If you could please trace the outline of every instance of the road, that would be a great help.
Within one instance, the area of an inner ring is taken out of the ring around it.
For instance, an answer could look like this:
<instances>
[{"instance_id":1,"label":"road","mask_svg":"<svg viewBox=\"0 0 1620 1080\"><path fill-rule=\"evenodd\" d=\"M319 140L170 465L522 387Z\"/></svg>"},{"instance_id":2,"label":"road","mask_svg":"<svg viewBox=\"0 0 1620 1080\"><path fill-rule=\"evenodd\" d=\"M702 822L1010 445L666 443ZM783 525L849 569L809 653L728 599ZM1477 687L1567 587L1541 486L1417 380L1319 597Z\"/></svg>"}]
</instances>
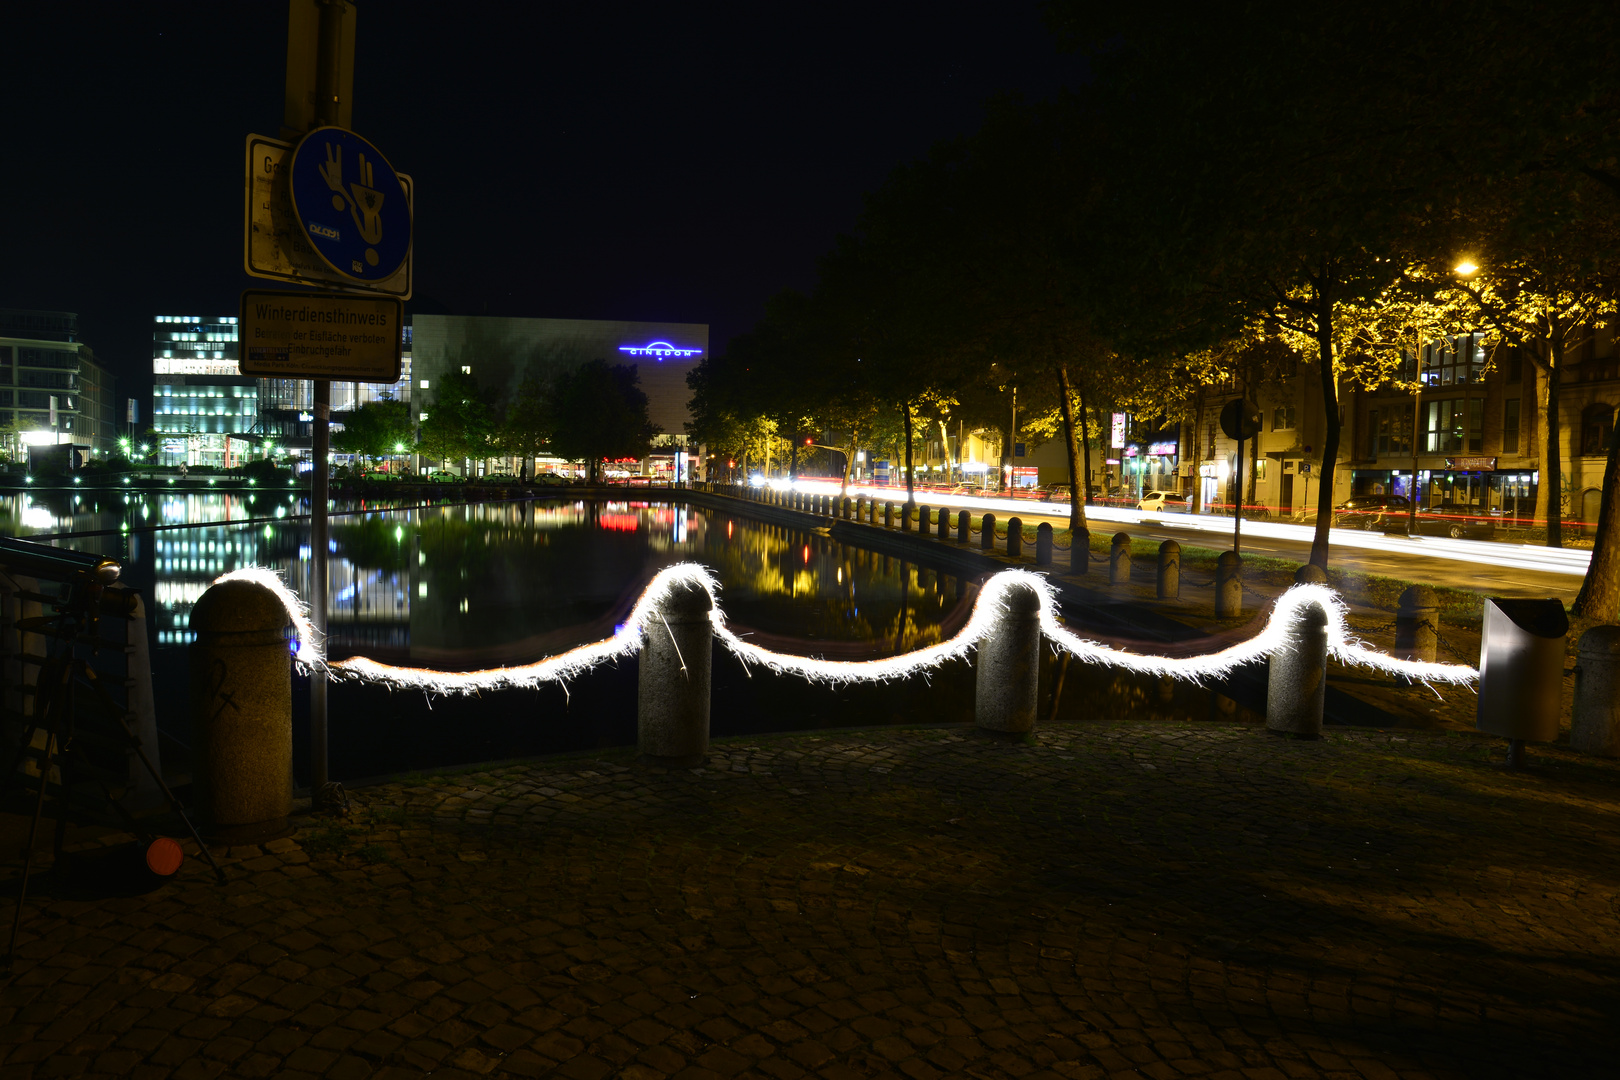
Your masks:
<instances>
[{"instance_id":1,"label":"road","mask_svg":"<svg viewBox=\"0 0 1620 1080\"><path fill-rule=\"evenodd\" d=\"M1506 597L1555 597L1569 603L1579 591L1591 553L1586 551L1497 542L1428 537L1413 538L1337 528L1331 532L1331 566ZM1233 519L1208 515L1152 514L1116 507L1088 507L1087 513L1092 531L1125 531L1134 537L1223 550L1231 547ZM1068 508L1063 504L918 493L918 501L930 506L994 513L1002 520L1014 514L1026 523L1046 521L1061 529L1068 526ZM1305 562L1309 558L1312 526L1266 521L1244 521L1242 531L1242 552ZM904 492L889 488L852 488L852 492L880 499L904 498ZM821 494L838 490L836 483L800 481L800 489Z\"/></svg>"}]
</instances>

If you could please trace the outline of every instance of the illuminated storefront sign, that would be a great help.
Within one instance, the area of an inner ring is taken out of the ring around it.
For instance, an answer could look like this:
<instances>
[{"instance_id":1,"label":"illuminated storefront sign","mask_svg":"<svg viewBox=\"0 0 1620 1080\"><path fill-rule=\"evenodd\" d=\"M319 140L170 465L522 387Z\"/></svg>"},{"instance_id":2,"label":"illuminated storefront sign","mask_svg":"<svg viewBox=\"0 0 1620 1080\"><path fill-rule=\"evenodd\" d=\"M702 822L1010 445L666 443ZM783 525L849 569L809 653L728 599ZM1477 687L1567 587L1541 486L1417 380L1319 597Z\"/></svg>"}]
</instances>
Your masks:
<instances>
[{"instance_id":1,"label":"illuminated storefront sign","mask_svg":"<svg viewBox=\"0 0 1620 1080\"><path fill-rule=\"evenodd\" d=\"M620 346L618 350L633 356L651 356L659 362L666 358L682 358L702 355L703 350L699 348L682 348L663 341L653 341L644 346Z\"/></svg>"},{"instance_id":2,"label":"illuminated storefront sign","mask_svg":"<svg viewBox=\"0 0 1620 1080\"><path fill-rule=\"evenodd\" d=\"M1123 448L1125 444L1126 428L1126 413L1113 413L1111 417L1111 435L1110 448Z\"/></svg>"},{"instance_id":3,"label":"illuminated storefront sign","mask_svg":"<svg viewBox=\"0 0 1620 1080\"><path fill-rule=\"evenodd\" d=\"M1149 456L1173 456L1177 454L1178 446L1176 442L1155 442L1149 444L1148 451Z\"/></svg>"}]
</instances>

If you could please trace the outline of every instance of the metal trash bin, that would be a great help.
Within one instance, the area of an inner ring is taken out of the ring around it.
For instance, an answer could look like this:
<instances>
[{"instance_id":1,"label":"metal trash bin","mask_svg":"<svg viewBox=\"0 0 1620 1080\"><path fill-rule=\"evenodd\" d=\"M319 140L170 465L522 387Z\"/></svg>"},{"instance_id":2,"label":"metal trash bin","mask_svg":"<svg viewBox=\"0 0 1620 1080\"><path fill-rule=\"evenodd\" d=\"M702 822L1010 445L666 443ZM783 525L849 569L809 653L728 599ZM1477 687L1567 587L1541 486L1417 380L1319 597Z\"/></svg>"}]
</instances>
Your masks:
<instances>
[{"instance_id":1,"label":"metal trash bin","mask_svg":"<svg viewBox=\"0 0 1620 1080\"><path fill-rule=\"evenodd\" d=\"M1487 598L1485 608L1479 667L1477 729L1510 740L1553 742L1559 737L1565 642L1570 624L1563 603L1556 599Z\"/></svg>"}]
</instances>

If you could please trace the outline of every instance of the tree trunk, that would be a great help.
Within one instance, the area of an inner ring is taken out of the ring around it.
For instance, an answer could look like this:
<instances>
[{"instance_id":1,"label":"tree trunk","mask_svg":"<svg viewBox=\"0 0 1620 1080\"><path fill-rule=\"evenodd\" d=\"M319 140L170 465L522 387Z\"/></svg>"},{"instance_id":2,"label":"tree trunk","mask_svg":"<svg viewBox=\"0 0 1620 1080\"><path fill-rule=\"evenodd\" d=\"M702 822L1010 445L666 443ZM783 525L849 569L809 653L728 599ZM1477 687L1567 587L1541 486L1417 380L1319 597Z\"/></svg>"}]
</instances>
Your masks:
<instances>
[{"instance_id":1,"label":"tree trunk","mask_svg":"<svg viewBox=\"0 0 1620 1080\"><path fill-rule=\"evenodd\" d=\"M951 478L953 474L952 463L949 447L949 438L946 420L942 418L939 422L942 438L942 449L947 483L952 483ZM957 453L960 453L960 445Z\"/></svg>"},{"instance_id":2,"label":"tree trunk","mask_svg":"<svg viewBox=\"0 0 1620 1080\"><path fill-rule=\"evenodd\" d=\"M1089 489L1089 483L1079 477L1080 462L1075 427L1072 394L1065 365L1059 364L1057 368L1057 377L1060 393L1060 403L1070 475L1070 530L1072 536L1078 536L1087 528L1081 491L1083 485Z\"/></svg>"},{"instance_id":3,"label":"tree trunk","mask_svg":"<svg viewBox=\"0 0 1620 1080\"><path fill-rule=\"evenodd\" d=\"M849 486L852 463L854 459L853 449L854 435L852 430L850 448L839 451L844 458L841 489L841 497L847 497Z\"/></svg>"},{"instance_id":4,"label":"tree trunk","mask_svg":"<svg viewBox=\"0 0 1620 1080\"><path fill-rule=\"evenodd\" d=\"M1587 573L1572 610L1577 619L1598 624L1611 624L1620 619L1620 508L1616 505L1620 497L1620 424L1616 424L1611 432L1602 484L1602 492L1593 552Z\"/></svg>"},{"instance_id":5,"label":"tree trunk","mask_svg":"<svg viewBox=\"0 0 1620 1080\"><path fill-rule=\"evenodd\" d=\"M1089 480L1092 471L1088 421L1088 412L1083 393L1079 397L1081 440L1084 462L1084 468L1083 491L1084 505L1088 506L1092 504L1091 486Z\"/></svg>"},{"instance_id":6,"label":"tree trunk","mask_svg":"<svg viewBox=\"0 0 1620 1080\"><path fill-rule=\"evenodd\" d=\"M905 445L907 500L908 513L910 507L915 506L914 487L913 450L913 421L909 402L903 406L905 429Z\"/></svg>"},{"instance_id":7,"label":"tree trunk","mask_svg":"<svg viewBox=\"0 0 1620 1080\"><path fill-rule=\"evenodd\" d=\"M1319 484L1317 520L1313 537L1310 563L1327 570L1329 553L1329 533L1333 516L1334 482L1342 425L1338 404L1337 383L1333 365L1332 301L1324 292L1319 294L1320 309L1317 314L1317 330L1320 376L1325 424Z\"/></svg>"},{"instance_id":8,"label":"tree trunk","mask_svg":"<svg viewBox=\"0 0 1620 1080\"><path fill-rule=\"evenodd\" d=\"M1545 366L1539 353L1527 348L1526 352L1531 353L1534 370L1536 412L1532 414L1535 418L1534 430L1537 441L1537 488L1532 515L1532 529L1537 522L1545 524L1548 516L1547 510L1550 487L1543 481L1548 474L1548 441L1545 429L1547 390Z\"/></svg>"},{"instance_id":9,"label":"tree trunk","mask_svg":"<svg viewBox=\"0 0 1620 1080\"><path fill-rule=\"evenodd\" d=\"M1249 472L1247 478L1247 495L1246 500L1249 505L1257 504L1258 440L1257 435L1248 439L1250 452Z\"/></svg>"},{"instance_id":10,"label":"tree trunk","mask_svg":"<svg viewBox=\"0 0 1620 1080\"><path fill-rule=\"evenodd\" d=\"M797 433L795 433L790 443L790 464L789 479L792 481L797 479L799 442Z\"/></svg>"},{"instance_id":11,"label":"tree trunk","mask_svg":"<svg viewBox=\"0 0 1620 1080\"><path fill-rule=\"evenodd\" d=\"M1561 548L1562 486L1559 402L1561 375L1564 347L1562 328L1554 323L1554 329L1549 338L1549 362L1547 370L1547 393L1544 425L1546 433L1546 471L1542 478L1541 487L1547 488L1547 547Z\"/></svg>"},{"instance_id":12,"label":"tree trunk","mask_svg":"<svg viewBox=\"0 0 1620 1080\"><path fill-rule=\"evenodd\" d=\"M1200 468L1202 461L1202 434L1205 403L1205 393L1199 392L1196 417L1190 442L1193 496L1191 506L1191 512L1197 514L1202 512L1202 488Z\"/></svg>"}]
</instances>

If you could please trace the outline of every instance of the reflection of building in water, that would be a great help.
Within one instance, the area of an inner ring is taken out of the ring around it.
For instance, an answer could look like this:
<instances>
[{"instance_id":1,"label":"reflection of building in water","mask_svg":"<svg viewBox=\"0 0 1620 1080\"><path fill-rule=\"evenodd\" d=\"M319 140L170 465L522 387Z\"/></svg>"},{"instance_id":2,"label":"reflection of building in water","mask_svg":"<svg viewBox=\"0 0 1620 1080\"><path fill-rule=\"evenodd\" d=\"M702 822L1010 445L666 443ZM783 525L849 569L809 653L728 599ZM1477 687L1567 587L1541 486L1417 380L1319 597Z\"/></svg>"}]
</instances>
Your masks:
<instances>
[{"instance_id":1,"label":"reflection of building in water","mask_svg":"<svg viewBox=\"0 0 1620 1080\"><path fill-rule=\"evenodd\" d=\"M183 645L194 640L188 621L193 604L219 575L246 566L266 566L281 572L292 590L307 598L311 579L307 523L298 523L200 527L155 533L151 545L154 576L155 625L158 645ZM409 646L410 588L408 571L367 567L339 555L330 559L328 578L328 643L334 654L370 648L401 648Z\"/></svg>"}]
</instances>

